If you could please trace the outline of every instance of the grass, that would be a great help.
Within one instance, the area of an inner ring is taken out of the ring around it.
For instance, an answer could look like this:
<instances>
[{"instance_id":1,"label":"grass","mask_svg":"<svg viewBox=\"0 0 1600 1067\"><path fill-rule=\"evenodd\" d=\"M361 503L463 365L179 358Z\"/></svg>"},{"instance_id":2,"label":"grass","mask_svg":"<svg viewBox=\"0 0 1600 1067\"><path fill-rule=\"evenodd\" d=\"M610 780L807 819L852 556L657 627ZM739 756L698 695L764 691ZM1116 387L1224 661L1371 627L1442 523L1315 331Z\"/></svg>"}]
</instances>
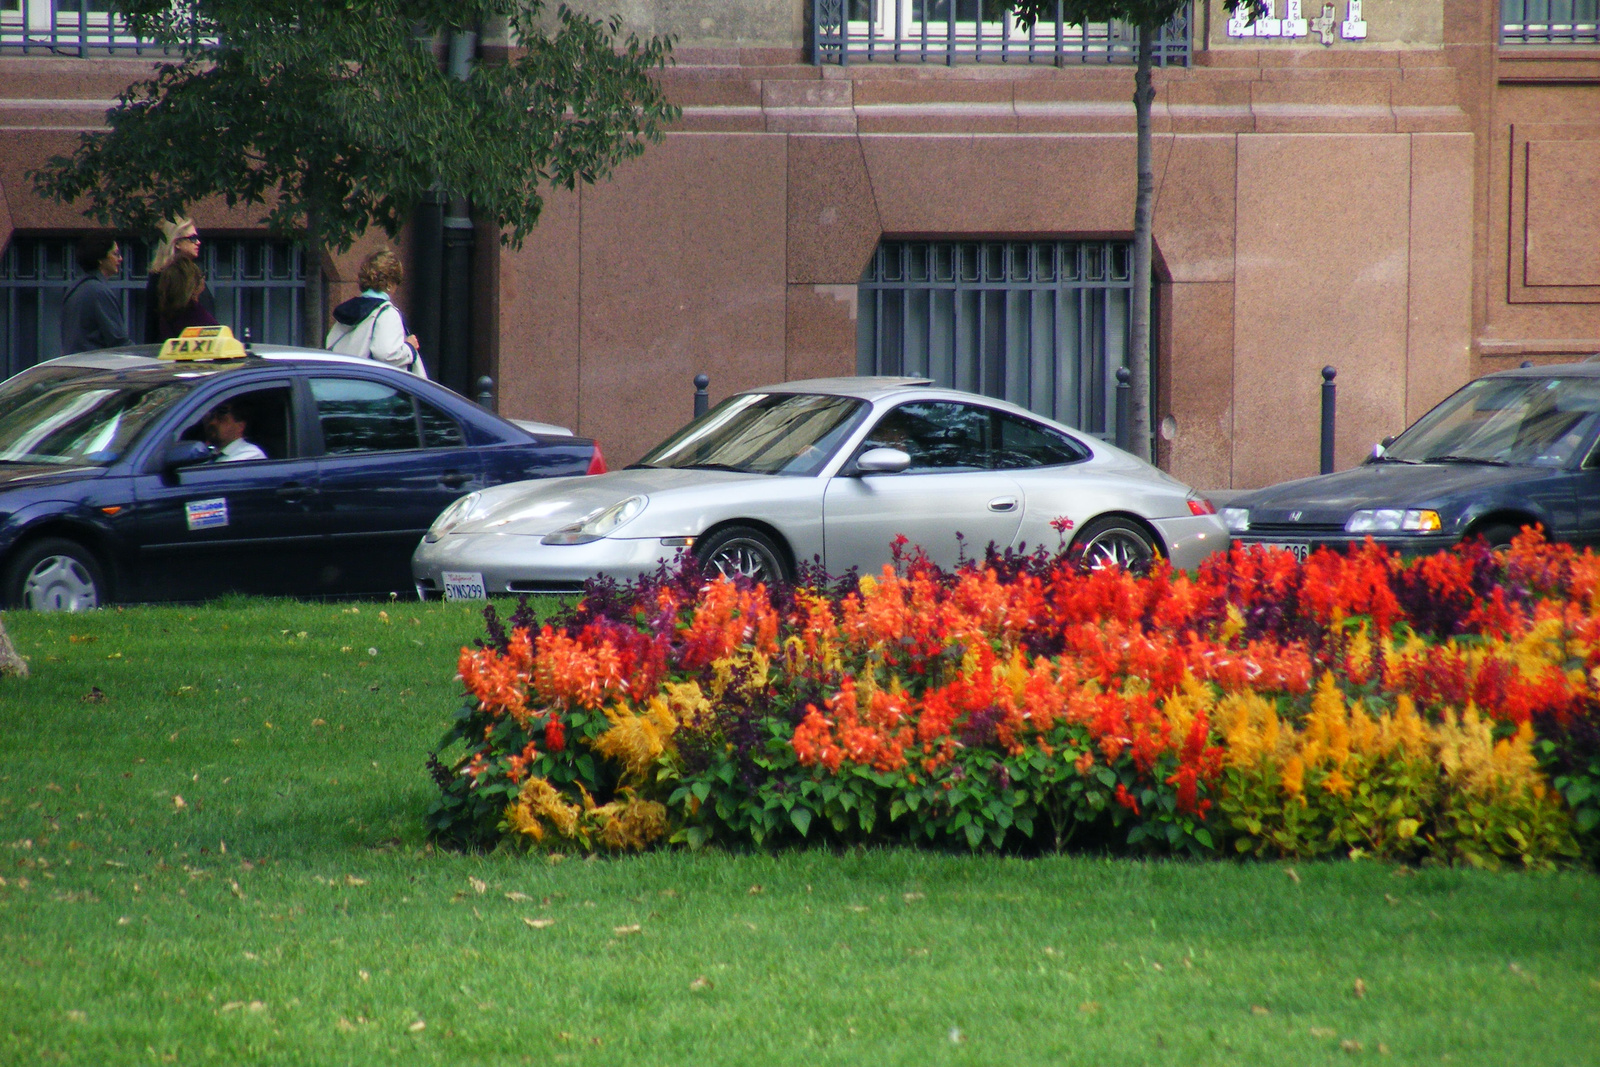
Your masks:
<instances>
[{"instance_id":1,"label":"grass","mask_svg":"<svg viewBox=\"0 0 1600 1067\"><path fill-rule=\"evenodd\" d=\"M458 703L454 652L482 630L476 611L460 605L314 605L240 600L202 607L111 610L75 617L11 614L4 620L34 677L0 682L0 1063L704 1064L1335 1063L1594 1064L1600 1057L1600 879L1583 871L1544 875L1400 869L1373 864L1189 864L1071 856L1029 860L904 851L741 855L664 852L609 861L433 852L419 824L433 790L421 764Z\"/></svg>"}]
</instances>

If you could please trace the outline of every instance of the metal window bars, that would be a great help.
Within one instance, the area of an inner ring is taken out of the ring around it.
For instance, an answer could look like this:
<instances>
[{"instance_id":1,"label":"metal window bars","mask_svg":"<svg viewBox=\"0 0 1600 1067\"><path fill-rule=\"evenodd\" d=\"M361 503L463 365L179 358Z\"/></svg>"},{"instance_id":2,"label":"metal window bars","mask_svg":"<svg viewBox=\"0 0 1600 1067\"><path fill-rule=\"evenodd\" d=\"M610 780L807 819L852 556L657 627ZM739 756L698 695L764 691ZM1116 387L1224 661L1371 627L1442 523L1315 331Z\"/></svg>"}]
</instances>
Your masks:
<instances>
[{"instance_id":1,"label":"metal window bars","mask_svg":"<svg viewBox=\"0 0 1600 1067\"><path fill-rule=\"evenodd\" d=\"M1078 25L1067 22L1058 2L1054 21L1041 21L1030 28L1019 25L1008 10L993 18L993 5L983 0L812 0L812 54L814 64L834 64L899 62L947 64L993 62L1045 63L1060 66L1079 64L1126 64L1136 61L1138 45L1136 26L1116 21ZM1160 31L1154 44L1154 60L1157 66L1188 66L1191 50L1192 5L1187 6Z\"/></svg>"},{"instance_id":2,"label":"metal window bars","mask_svg":"<svg viewBox=\"0 0 1600 1067\"><path fill-rule=\"evenodd\" d=\"M207 238L201 250L201 265L214 299L217 318L242 338L247 328L254 343L298 345L304 312L305 256L298 244L269 238ZM18 235L0 254L0 380L60 353L60 315L64 297L83 272L73 263L73 238ZM146 290L151 243L136 239L121 240L126 253L121 274L108 282L121 301L123 317L135 341L143 338L147 313Z\"/></svg>"},{"instance_id":3,"label":"metal window bars","mask_svg":"<svg viewBox=\"0 0 1600 1067\"><path fill-rule=\"evenodd\" d=\"M1056 240L958 241L883 240L859 282L857 370L860 374L927 376L942 385L1003 399L1113 442L1117 436L1116 369L1126 364L1129 350L1132 273L1131 242Z\"/></svg>"},{"instance_id":4,"label":"metal window bars","mask_svg":"<svg viewBox=\"0 0 1600 1067\"><path fill-rule=\"evenodd\" d=\"M115 0L0 0L0 54L49 54L85 57L96 55L147 54L162 55L175 54L173 50L152 41L135 37L128 31L125 18L115 10Z\"/></svg>"},{"instance_id":5,"label":"metal window bars","mask_svg":"<svg viewBox=\"0 0 1600 1067\"><path fill-rule=\"evenodd\" d=\"M1501 43L1508 45L1600 45L1600 0L1501 0L1502 18Z\"/></svg>"}]
</instances>

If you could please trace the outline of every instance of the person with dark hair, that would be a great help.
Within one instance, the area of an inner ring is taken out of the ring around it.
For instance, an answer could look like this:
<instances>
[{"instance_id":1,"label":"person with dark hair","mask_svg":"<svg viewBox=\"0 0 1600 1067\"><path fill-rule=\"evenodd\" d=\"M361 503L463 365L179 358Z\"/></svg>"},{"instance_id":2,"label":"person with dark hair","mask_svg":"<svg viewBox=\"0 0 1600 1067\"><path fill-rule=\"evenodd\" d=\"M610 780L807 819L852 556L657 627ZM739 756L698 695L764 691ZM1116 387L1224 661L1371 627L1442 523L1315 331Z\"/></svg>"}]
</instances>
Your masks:
<instances>
[{"instance_id":1,"label":"person with dark hair","mask_svg":"<svg viewBox=\"0 0 1600 1067\"><path fill-rule=\"evenodd\" d=\"M325 347L337 353L375 360L426 378L427 374L421 358L416 335L407 334L401 313L392 302L392 295L404 281L402 262L387 248L372 253L362 263L357 277L363 294L337 305L333 313L335 323L326 336Z\"/></svg>"},{"instance_id":2,"label":"person with dark hair","mask_svg":"<svg viewBox=\"0 0 1600 1067\"><path fill-rule=\"evenodd\" d=\"M228 462L248 460L259 460L268 458L263 449L246 439L249 418L243 406L234 401L223 401L212 408L205 417L202 424L207 442L219 449L216 462Z\"/></svg>"},{"instance_id":3,"label":"person with dark hair","mask_svg":"<svg viewBox=\"0 0 1600 1067\"><path fill-rule=\"evenodd\" d=\"M63 302L61 318L62 354L69 354L128 344L130 339L125 325L120 298L107 282L121 272L122 256L117 240L110 235L97 234L82 237L75 246L75 260L84 274L68 292Z\"/></svg>"},{"instance_id":4,"label":"person with dark hair","mask_svg":"<svg viewBox=\"0 0 1600 1067\"><path fill-rule=\"evenodd\" d=\"M205 289L204 279L197 264L191 259L174 259L161 273L157 291L157 316L162 338L177 337L185 327L217 325L217 318L203 305L200 298Z\"/></svg>"},{"instance_id":5,"label":"person with dark hair","mask_svg":"<svg viewBox=\"0 0 1600 1067\"><path fill-rule=\"evenodd\" d=\"M201 240L194 222L187 218L161 222L160 227L162 238L151 258L145 292L146 323L144 339L146 343L162 343L172 335L162 333L162 324L159 312L159 282L162 271L175 260L188 260L198 268ZM215 316L214 300L209 288L203 288L199 298L201 306L207 314Z\"/></svg>"}]
</instances>

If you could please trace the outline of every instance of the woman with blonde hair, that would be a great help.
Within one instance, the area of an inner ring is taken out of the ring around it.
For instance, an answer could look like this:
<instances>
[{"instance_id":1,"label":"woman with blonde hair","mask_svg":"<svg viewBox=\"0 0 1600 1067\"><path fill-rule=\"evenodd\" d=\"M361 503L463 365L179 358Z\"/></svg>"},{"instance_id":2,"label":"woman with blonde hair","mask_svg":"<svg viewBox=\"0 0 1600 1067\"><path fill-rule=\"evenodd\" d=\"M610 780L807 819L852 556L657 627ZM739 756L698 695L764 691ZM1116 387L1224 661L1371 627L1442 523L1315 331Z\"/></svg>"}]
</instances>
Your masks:
<instances>
[{"instance_id":1,"label":"woman with blonde hair","mask_svg":"<svg viewBox=\"0 0 1600 1067\"><path fill-rule=\"evenodd\" d=\"M376 360L425 378L427 374L420 356L416 335L406 333L402 315L392 302L392 295L404 281L403 266L393 252L385 248L368 255L359 268L358 280L363 290L361 295L340 304L333 312L335 322L325 341L326 348L337 353Z\"/></svg>"},{"instance_id":2,"label":"woman with blonde hair","mask_svg":"<svg viewBox=\"0 0 1600 1067\"><path fill-rule=\"evenodd\" d=\"M201 240L194 222L187 218L161 222L160 227L163 237L151 258L145 292L146 324L145 343L162 343L172 334L162 333L163 325L160 312L159 278L162 272L175 261L185 260L194 264L198 273L198 259ZM203 285L199 298L203 310L215 324L214 297Z\"/></svg>"}]
</instances>

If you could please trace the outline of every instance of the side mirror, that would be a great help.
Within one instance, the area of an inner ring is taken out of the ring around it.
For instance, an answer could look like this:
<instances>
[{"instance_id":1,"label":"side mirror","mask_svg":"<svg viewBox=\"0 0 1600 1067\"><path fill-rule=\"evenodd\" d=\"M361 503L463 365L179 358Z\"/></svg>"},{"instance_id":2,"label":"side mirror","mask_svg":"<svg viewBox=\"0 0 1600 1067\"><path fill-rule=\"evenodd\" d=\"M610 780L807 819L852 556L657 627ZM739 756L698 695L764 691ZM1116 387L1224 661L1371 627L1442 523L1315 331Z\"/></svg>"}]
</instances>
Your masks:
<instances>
[{"instance_id":1,"label":"side mirror","mask_svg":"<svg viewBox=\"0 0 1600 1067\"><path fill-rule=\"evenodd\" d=\"M1396 439L1396 435L1390 435L1385 437L1378 443L1374 445L1370 454L1363 463L1372 463L1382 458L1386 453L1387 448Z\"/></svg>"},{"instance_id":2,"label":"side mirror","mask_svg":"<svg viewBox=\"0 0 1600 1067\"><path fill-rule=\"evenodd\" d=\"M167 449L163 456L163 469L169 471L184 467L196 465L210 461L217 454L210 445L202 441L183 440L175 443Z\"/></svg>"},{"instance_id":3,"label":"side mirror","mask_svg":"<svg viewBox=\"0 0 1600 1067\"><path fill-rule=\"evenodd\" d=\"M899 449L886 447L878 447L870 450L861 455L856 462L857 472L861 474L893 474L902 472L908 468L911 462L909 454Z\"/></svg>"}]
</instances>

